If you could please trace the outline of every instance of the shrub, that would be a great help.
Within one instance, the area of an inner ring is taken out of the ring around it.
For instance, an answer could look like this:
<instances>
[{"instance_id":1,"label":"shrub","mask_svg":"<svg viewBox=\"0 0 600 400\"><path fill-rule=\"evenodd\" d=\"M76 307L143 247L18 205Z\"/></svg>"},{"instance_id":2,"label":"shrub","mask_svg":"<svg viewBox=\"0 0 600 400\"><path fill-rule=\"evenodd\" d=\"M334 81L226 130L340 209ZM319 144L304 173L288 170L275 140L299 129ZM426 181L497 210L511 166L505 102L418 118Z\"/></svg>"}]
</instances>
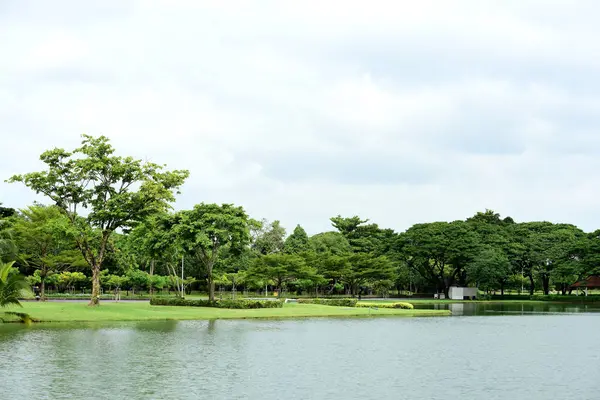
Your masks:
<instances>
[{"instance_id":1,"label":"shrub","mask_svg":"<svg viewBox=\"0 0 600 400\"><path fill-rule=\"evenodd\" d=\"M248 309L271 308L279 308L283 307L283 302L278 300L274 301L268 300L217 300L213 301L200 299L196 300L191 300L179 298L157 297L152 297L150 301L150 305L163 306L179 306L202 307L209 307L235 309Z\"/></svg>"},{"instance_id":2,"label":"shrub","mask_svg":"<svg viewBox=\"0 0 600 400\"><path fill-rule=\"evenodd\" d=\"M311 299L298 299L298 303L307 304L315 304L332 306L349 307L355 307L357 303L357 299L348 298L328 299L313 298Z\"/></svg>"},{"instance_id":3,"label":"shrub","mask_svg":"<svg viewBox=\"0 0 600 400\"><path fill-rule=\"evenodd\" d=\"M413 309L414 307L411 303L401 302L397 302L395 303L359 303L355 306L360 307L365 307L363 308L371 307L384 308L405 309Z\"/></svg>"}]
</instances>

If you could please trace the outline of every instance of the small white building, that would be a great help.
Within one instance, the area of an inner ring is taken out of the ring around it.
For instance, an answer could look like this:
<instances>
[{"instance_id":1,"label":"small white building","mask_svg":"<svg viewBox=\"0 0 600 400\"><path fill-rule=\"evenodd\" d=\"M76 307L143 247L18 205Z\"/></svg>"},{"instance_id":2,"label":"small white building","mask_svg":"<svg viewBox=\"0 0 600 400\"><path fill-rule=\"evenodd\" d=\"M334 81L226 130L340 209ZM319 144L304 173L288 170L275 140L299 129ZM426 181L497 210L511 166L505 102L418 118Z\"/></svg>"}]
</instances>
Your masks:
<instances>
[{"instance_id":1,"label":"small white building","mask_svg":"<svg viewBox=\"0 0 600 400\"><path fill-rule=\"evenodd\" d=\"M469 300L476 299L478 292L478 288L470 287L464 287L452 286L449 290L449 298L453 300Z\"/></svg>"}]
</instances>

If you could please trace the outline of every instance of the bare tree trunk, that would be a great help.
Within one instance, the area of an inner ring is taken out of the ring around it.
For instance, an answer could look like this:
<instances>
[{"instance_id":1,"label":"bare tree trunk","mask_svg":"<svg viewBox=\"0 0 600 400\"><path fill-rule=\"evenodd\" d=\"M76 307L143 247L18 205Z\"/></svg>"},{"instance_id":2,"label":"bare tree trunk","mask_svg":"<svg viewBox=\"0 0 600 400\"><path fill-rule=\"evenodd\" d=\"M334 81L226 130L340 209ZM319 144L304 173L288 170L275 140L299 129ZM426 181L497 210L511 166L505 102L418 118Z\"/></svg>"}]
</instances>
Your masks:
<instances>
[{"instance_id":1,"label":"bare tree trunk","mask_svg":"<svg viewBox=\"0 0 600 400\"><path fill-rule=\"evenodd\" d=\"M449 297L449 286L445 284L444 283L444 288L443 288L445 299L449 299L450 295Z\"/></svg>"},{"instance_id":2,"label":"bare tree trunk","mask_svg":"<svg viewBox=\"0 0 600 400\"><path fill-rule=\"evenodd\" d=\"M212 281L212 276L208 276L210 277L207 277L207 281L209 292L209 299L210 301L214 301L215 299L215 284L213 280Z\"/></svg>"},{"instance_id":3,"label":"bare tree trunk","mask_svg":"<svg viewBox=\"0 0 600 400\"><path fill-rule=\"evenodd\" d=\"M42 280L41 278L40 289L40 300L42 301L46 301L45 294L45 276Z\"/></svg>"},{"instance_id":4,"label":"bare tree trunk","mask_svg":"<svg viewBox=\"0 0 600 400\"><path fill-rule=\"evenodd\" d=\"M548 295L549 293L549 277L545 275L541 277L543 278L542 279L543 291L545 295Z\"/></svg>"},{"instance_id":5,"label":"bare tree trunk","mask_svg":"<svg viewBox=\"0 0 600 400\"><path fill-rule=\"evenodd\" d=\"M530 283L530 295L534 295L535 287L535 282L532 275L529 275Z\"/></svg>"},{"instance_id":6,"label":"bare tree trunk","mask_svg":"<svg viewBox=\"0 0 600 400\"><path fill-rule=\"evenodd\" d=\"M100 266L96 265L92 267L92 292L91 299L88 305L91 306L95 306L99 305L100 285L99 276L100 278Z\"/></svg>"},{"instance_id":7,"label":"bare tree trunk","mask_svg":"<svg viewBox=\"0 0 600 400\"><path fill-rule=\"evenodd\" d=\"M154 269L155 263L154 259L152 259L150 265L150 273L149 273L151 280L150 278L149 287L149 295L152 296L153 296L154 292L154 288L152 282L152 277L154 273Z\"/></svg>"}]
</instances>

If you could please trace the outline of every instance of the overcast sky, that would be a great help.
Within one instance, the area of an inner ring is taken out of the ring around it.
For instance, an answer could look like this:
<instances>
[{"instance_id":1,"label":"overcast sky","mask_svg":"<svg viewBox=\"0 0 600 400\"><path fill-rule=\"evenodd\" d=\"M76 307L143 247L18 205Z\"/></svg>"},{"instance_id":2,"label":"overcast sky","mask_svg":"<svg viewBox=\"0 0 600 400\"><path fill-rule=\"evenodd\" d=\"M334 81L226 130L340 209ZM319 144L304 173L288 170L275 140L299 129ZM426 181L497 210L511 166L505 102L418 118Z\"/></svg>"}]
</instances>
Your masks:
<instances>
[{"instance_id":1,"label":"overcast sky","mask_svg":"<svg viewBox=\"0 0 600 400\"><path fill-rule=\"evenodd\" d=\"M463 219L487 207L518 220L543 220L574 223L588 231L600 228L600 24L600 3L594 0L412 1L289 0L91 1L0 0L0 178L40 169L39 154L50 147L74 148L83 133L109 136L120 155L130 155L192 171L175 208L188 208L199 202L231 202L244 206L253 218L280 219L289 233L298 222L311 233L330 229L329 217L359 215L383 226L402 231L417 222ZM37 198L22 185L0 183L0 203L20 209Z\"/></svg>"}]
</instances>

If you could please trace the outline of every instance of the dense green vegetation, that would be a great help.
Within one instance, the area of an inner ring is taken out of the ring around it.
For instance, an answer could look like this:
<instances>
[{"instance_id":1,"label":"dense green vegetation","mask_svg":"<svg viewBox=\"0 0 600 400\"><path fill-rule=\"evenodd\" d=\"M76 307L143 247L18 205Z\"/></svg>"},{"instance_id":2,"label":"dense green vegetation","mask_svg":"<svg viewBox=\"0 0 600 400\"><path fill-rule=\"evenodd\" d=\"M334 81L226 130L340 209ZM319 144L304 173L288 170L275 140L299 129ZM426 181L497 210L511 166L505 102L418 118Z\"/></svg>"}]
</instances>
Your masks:
<instances>
[{"instance_id":1,"label":"dense green vegetation","mask_svg":"<svg viewBox=\"0 0 600 400\"><path fill-rule=\"evenodd\" d=\"M239 205L199 203L189 210L174 211L170 206L188 175L188 171L168 171L163 166L117 155L106 137L83 136L82 146L72 151L53 149L41 154L46 170L13 176L9 181L22 183L49 200L47 204L34 204L17 209L5 206L0 208L0 257L2 262L12 262L17 271L26 276L30 285L43 300L47 295L88 293L91 305L98 305L100 298L134 296L141 291L153 295L185 296L193 290L207 293L211 302L228 292L230 297L242 294L252 296L268 294L318 297L339 296L360 297L368 294L385 296L396 293L430 296L434 293L447 293L453 284L476 286L486 292L518 291L569 294L573 283L599 271L600 231L585 233L574 225L545 222L517 222L487 209L465 220L416 224L403 232L381 227L357 216L331 218L332 231L310 235L298 224L289 236L280 222L254 219Z\"/></svg>"}]
</instances>

